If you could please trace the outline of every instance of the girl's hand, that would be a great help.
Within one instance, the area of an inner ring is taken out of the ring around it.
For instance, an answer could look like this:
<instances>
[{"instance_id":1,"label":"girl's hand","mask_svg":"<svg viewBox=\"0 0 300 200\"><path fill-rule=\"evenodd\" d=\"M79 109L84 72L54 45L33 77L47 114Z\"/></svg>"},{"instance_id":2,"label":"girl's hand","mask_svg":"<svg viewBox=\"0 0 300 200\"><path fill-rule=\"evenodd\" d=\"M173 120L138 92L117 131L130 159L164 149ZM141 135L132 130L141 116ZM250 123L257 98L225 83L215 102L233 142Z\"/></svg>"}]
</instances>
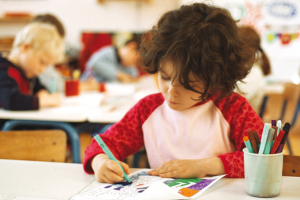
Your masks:
<instances>
[{"instance_id":1,"label":"girl's hand","mask_svg":"<svg viewBox=\"0 0 300 200\"><path fill-rule=\"evenodd\" d=\"M94 157L91 163L92 167L94 171L96 180L103 183L111 183L120 182L124 180L124 175L122 170L118 164L114 161L109 159L107 155L105 154L98 154L98 155ZM129 167L126 163L119 161L119 162L123 168L126 173L129 174Z\"/></svg>"},{"instance_id":2,"label":"girl's hand","mask_svg":"<svg viewBox=\"0 0 300 200\"><path fill-rule=\"evenodd\" d=\"M200 178L205 176L209 174L210 175L217 175L224 174L224 169L223 164L220 158L216 157L212 158L195 160L174 160L168 161L166 162L156 169L152 170L147 173L150 175L159 176L163 178Z\"/></svg>"}]
</instances>

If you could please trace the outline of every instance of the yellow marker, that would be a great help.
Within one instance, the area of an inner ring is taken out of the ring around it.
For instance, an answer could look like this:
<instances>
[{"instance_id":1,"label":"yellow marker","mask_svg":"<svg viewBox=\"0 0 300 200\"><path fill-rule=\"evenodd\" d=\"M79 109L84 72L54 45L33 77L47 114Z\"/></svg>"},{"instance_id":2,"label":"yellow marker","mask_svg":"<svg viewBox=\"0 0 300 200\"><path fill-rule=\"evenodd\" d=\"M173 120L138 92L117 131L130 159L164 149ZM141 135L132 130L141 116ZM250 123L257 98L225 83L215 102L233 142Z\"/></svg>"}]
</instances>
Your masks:
<instances>
[{"instance_id":1,"label":"yellow marker","mask_svg":"<svg viewBox=\"0 0 300 200\"><path fill-rule=\"evenodd\" d=\"M75 79L79 79L81 72L80 74L80 70L76 69L77 70L73 70L72 74L72 78Z\"/></svg>"}]
</instances>

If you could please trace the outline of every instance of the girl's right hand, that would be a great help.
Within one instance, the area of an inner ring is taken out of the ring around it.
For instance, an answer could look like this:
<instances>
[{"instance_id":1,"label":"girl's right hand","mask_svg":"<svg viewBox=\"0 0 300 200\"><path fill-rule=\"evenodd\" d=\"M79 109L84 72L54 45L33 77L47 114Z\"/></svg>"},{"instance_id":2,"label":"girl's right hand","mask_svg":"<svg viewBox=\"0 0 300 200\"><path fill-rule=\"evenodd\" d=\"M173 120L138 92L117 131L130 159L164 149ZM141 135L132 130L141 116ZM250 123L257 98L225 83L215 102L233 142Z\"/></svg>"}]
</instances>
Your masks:
<instances>
[{"instance_id":1,"label":"girl's right hand","mask_svg":"<svg viewBox=\"0 0 300 200\"><path fill-rule=\"evenodd\" d=\"M91 163L92 168L95 174L95 177L97 181L104 183L113 183L120 182L124 180L124 175L122 170L118 164L114 161L109 159L107 155L105 154L98 154L98 155L94 157ZM119 162L123 168L126 173L129 174L129 167L126 163L119 161Z\"/></svg>"}]
</instances>

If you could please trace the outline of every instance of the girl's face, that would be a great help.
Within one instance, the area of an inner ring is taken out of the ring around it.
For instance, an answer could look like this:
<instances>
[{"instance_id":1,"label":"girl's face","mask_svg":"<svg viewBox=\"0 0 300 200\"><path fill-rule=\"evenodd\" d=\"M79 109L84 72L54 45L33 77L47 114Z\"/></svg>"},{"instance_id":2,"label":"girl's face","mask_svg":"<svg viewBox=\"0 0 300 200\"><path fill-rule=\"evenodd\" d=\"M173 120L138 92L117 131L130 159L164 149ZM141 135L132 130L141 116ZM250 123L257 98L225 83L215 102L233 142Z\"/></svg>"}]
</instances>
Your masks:
<instances>
[{"instance_id":1,"label":"girl's face","mask_svg":"<svg viewBox=\"0 0 300 200\"><path fill-rule=\"evenodd\" d=\"M179 111L184 110L191 107L200 102L202 100L198 100L196 101L192 99L199 99L200 94L194 92L190 90L185 89L175 78L175 70L173 70L174 67L172 62L166 61L161 64L160 70L158 72L158 78L159 88L165 99L171 109ZM202 84L198 81L196 81L196 78L191 74L190 73L189 77L191 81L190 85L197 90L203 91L202 90Z\"/></svg>"},{"instance_id":2,"label":"girl's face","mask_svg":"<svg viewBox=\"0 0 300 200\"><path fill-rule=\"evenodd\" d=\"M32 78L36 77L44 71L46 67L53 63L52 61L47 54L39 52L34 51L33 49L28 46L23 48L22 48L19 59L19 61L18 65L23 69L27 77L28 78Z\"/></svg>"}]
</instances>

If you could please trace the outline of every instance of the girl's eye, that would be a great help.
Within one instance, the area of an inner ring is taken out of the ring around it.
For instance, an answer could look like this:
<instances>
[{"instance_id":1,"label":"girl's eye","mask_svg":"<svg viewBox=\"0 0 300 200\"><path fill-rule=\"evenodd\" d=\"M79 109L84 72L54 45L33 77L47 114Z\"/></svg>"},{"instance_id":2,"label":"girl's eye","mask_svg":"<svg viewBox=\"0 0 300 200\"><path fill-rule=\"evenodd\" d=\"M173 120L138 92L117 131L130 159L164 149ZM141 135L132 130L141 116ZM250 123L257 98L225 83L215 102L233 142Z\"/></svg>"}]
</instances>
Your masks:
<instances>
[{"instance_id":1,"label":"girl's eye","mask_svg":"<svg viewBox=\"0 0 300 200\"><path fill-rule=\"evenodd\" d=\"M161 78L164 80L170 80L170 78L165 76L161 75Z\"/></svg>"}]
</instances>

